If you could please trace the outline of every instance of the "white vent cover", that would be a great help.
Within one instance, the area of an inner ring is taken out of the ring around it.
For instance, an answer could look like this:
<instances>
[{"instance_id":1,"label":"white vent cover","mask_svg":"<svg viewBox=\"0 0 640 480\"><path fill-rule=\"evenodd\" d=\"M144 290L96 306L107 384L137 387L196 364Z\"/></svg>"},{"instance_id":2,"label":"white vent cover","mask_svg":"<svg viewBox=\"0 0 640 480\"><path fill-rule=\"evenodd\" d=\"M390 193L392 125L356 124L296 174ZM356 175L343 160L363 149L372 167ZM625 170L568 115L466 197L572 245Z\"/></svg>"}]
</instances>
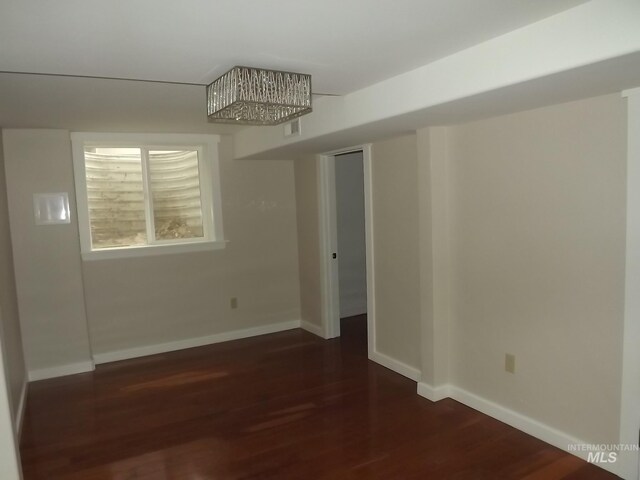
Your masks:
<instances>
[{"instance_id":1,"label":"white vent cover","mask_svg":"<svg viewBox=\"0 0 640 480\"><path fill-rule=\"evenodd\" d=\"M300 136L301 132L300 123L300 118L297 118L290 122L285 124L284 127L284 133L285 137Z\"/></svg>"}]
</instances>

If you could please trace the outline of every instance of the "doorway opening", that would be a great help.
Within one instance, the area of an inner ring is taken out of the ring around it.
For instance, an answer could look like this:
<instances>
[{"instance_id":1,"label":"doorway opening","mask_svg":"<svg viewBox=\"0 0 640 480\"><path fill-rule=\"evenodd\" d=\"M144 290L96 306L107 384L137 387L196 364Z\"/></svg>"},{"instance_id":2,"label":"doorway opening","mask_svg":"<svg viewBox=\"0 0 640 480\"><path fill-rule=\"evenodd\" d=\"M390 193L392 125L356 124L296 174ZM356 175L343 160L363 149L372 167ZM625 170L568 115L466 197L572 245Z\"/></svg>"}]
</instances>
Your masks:
<instances>
[{"instance_id":1,"label":"doorway opening","mask_svg":"<svg viewBox=\"0 0 640 480\"><path fill-rule=\"evenodd\" d=\"M372 202L370 144L332 152L320 156L318 166L320 217L321 282L323 331L326 339L341 336L341 321L353 331L353 325L366 322L368 357L374 352L375 338L375 317Z\"/></svg>"}]
</instances>

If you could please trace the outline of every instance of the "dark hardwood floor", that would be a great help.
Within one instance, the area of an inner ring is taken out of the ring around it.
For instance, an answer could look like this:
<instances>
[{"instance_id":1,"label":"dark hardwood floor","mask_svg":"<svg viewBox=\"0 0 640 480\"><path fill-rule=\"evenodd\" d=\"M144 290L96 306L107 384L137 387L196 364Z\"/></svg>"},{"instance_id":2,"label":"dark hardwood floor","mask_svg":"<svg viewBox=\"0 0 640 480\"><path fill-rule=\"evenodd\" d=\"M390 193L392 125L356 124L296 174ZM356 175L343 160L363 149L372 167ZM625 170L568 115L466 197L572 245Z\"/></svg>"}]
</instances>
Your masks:
<instances>
[{"instance_id":1,"label":"dark hardwood floor","mask_svg":"<svg viewBox=\"0 0 640 480\"><path fill-rule=\"evenodd\" d=\"M366 321L363 316L344 320L342 338L326 342L302 330L297 330L99 366L96 372L31 383L21 447L25 479L123 480L318 479L522 479L534 480L618 478L608 473L454 401L430 402L416 395L416 384L366 359Z\"/></svg>"}]
</instances>

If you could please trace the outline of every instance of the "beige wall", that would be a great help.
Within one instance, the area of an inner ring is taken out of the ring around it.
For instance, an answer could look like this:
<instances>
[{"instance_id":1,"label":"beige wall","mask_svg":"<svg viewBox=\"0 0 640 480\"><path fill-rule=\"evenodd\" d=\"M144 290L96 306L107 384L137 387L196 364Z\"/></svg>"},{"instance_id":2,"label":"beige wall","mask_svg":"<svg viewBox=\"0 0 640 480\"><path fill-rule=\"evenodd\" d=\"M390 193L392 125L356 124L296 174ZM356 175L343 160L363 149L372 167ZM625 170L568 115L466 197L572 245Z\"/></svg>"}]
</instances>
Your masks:
<instances>
[{"instance_id":1,"label":"beige wall","mask_svg":"<svg viewBox=\"0 0 640 480\"><path fill-rule=\"evenodd\" d=\"M13 238L15 246L16 272L29 370L47 369L90 360L92 354L104 354L300 319L294 180L292 161L232 161L231 142L224 136L220 146L220 163L224 230L228 243L223 250L172 255L81 262L75 213L71 225L35 226L33 219L32 194L38 192L69 191L72 212L75 206L69 132L62 130L6 130L4 134ZM238 309L230 309L230 297L238 298Z\"/></svg>"},{"instance_id":2,"label":"beige wall","mask_svg":"<svg viewBox=\"0 0 640 480\"><path fill-rule=\"evenodd\" d=\"M425 128L417 132L417 151L411 136L374 144L373 156L376 274L377 348L384 354L421 369L422 381L433 388L448 384L543 423L576 438L596 443L617 443L619 431L625 244L626 112L623 98L611 95L450 127ZM505 353L516 355L516 375L504 372ZM421 363L414 363L409 354L415 347L419 323Z\"/></svg>"},{"instance_id":3,"label":"beige wall","mask_svg":"<svg viewBox=\"0 0 640 480\"><path fill-rule=\"evenodd\" d=\"M2 319L0 323L0 333L3 337L6 373L14 419L17 419L23 389L27 380L19 319L18 304L16 290L10 231L3 149L1 135L0 137L0 305L2 305Z\"/></svg>"},{"instance_id":4,"label":"beige wall","mask_svg":"<svg viewBox=\"0 0 640 480\"><path fill-rule=\"evenodd\" d=\"M23 321L29 370L35 370L77 363L91 358L85 315L85 303L93 353L99 354L299 319L299 298L293 166L291 162L236 162L231 160L230 141L221 142L221 169L225 234L229 242L224 250L140 258L81 262L75 216L72 225L37 227L33 221L31 194L38 192L69 191L73 205L73 178L68 131L9 130L5 133L14 241L20 241L16 254L19 295L25 311ZM230 310L230 297L238 298L238 310Z\"/></svg>"},{"instance_id":5,"label":"beige wall","mask_svg":"<svg viewBox=\"0 0 640 480\"><path fill-rule=\"evenodd\" d=\"M224 136L220 146L220 167L224 231L228 243L225 249L207 252L108 260L85 261L83 265L87 309L94 354L99 354L210 335L300 319L294 180L293 163L286 161L234 161L230 152L231 142ZM238 309L229 308L232 296L238 298Z\"/></svg>"},{"instance_id":6,"label":"beige wall","mask_svg":"<svg viewBox=\"0 0 640 480\"><path fill-rule=\"evenodd\" d=\"M620 397L625 250L626 113L623 99L612 95L505 116L451 128L449 132L450 150L452 242L452 268L451 383L457 386L586 441L617 444ZM503 371L506 352L516 355L516 375Z\"/></svg>"},{"instance_id":7,"label":"beige wall","mask_svg":"<svg viewBox=\"0 0 640 480\"><path fill-rule=\"evenodd\" d=\"M85 313L79 244L76 216L72 214L72 223L65 225L37 226L34 221L33 208L33 193L68 192L71 206L75 204L69 132L62 130L4 130L3 134L12 240L13 244L15 272L26 363L30 372L73 364L86 364L91 358Z\"/></svg>"},{"instance_id":8,"label":"beige wall","mask_svg":"<svg viewBox=\"0 0 640 480\"><path fill-rule=\"evenodd\" d=\"M302 320L318 327L322 327L321 304L320 268L319 223L317 160L312 155L295 161L295 185L297 216L297 226L298 246L301 316Z\"/></svg>"},{"instance_id":9,"label":"beige wall","mask_svg":"<svg viewBox=\"0 0 640 480\"><path fill-rule=\"evenodd\" d=\"M409 135L373 144L372 152L374 252L375 262L376 350L381 353L415 368L420 367L420 285L418 205L418 172L416 135Z\"/></svg>"}]
</instances>

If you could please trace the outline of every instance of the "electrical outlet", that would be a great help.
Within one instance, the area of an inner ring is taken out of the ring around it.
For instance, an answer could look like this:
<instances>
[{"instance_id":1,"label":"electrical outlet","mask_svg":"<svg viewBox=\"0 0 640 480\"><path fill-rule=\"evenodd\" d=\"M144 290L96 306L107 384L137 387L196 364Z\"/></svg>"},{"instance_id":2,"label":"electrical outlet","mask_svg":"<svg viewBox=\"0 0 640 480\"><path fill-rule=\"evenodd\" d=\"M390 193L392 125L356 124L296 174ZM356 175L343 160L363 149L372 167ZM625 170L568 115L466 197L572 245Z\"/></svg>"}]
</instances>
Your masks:
<instances>
[{"instance_id":1,"label":"electrical outlet","mask_svg":"<svg viewBox=\"0 0 640 480\"><path fill-rule=\"evenodd\" d=\"M506 372L514 374L515 372L515 355L506 353L508 354L505 354L505 370Z\"/></svg>"},{"instance_id":2,"label":"electrical outlet","mask_svg":"<svg viewBox=\"0 0 640 480\"><path fill-rule=\"evenodd\" d=\"M237 309L238 307L238 301L236 297L232 297L230 300L230 305L231 309Z\"/></svg>"}]
</instances>

